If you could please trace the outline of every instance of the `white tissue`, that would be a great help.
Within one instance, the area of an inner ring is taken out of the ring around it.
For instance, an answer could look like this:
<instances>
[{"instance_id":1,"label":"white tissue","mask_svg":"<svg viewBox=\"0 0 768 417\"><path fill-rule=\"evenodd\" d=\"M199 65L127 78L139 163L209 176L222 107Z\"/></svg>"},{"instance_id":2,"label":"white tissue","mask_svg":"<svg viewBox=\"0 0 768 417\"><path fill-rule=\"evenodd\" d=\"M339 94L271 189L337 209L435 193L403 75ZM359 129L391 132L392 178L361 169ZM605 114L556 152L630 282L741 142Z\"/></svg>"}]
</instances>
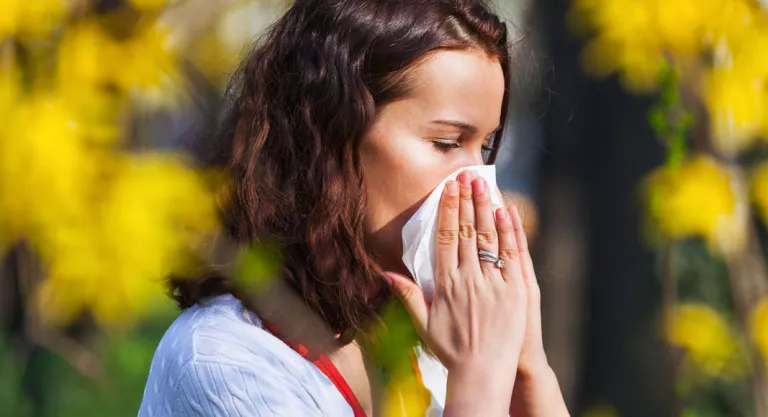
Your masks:
<instances>
[{"instance_id":1,"label":"white tissue","mask_svg":"<svg viewBox=\"0 0 768 417\"><path fill-rule=\"evenodd\" d=\"M459 173L466 171L471 171L478 177L484 178L488 184L492 203L494 207L502 207L503 203L496 184L496 171L494 165L479 165L462 168L453 173L443 180L433 191L405 225L402 230L403 254L402 260L410 272L428 300L432 300L434 293L435 246L436 224L439 204L445 184L450 180L455 180Z\"/></svg>"}]
</instances>

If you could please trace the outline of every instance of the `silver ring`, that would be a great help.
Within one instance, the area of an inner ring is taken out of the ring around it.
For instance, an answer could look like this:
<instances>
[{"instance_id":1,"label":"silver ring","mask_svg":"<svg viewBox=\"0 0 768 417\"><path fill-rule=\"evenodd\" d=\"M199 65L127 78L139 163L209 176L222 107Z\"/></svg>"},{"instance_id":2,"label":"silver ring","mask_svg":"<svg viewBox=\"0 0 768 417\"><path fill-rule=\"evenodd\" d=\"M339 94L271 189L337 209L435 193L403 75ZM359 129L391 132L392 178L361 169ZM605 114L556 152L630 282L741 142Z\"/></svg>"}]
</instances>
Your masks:
<instances>
[{"instance_id":1,"label":"silver ring","mask_svg":"<svg viewBox=\"0 0 768 417\"><path fill-rule=\"evenodd\" d=\"M486 262L493 263L497 268L502 269L504 268L504 260L500 259L497 255L491 252L483 250L478 250L479 259Z\"/></svg>"}]
</instances>

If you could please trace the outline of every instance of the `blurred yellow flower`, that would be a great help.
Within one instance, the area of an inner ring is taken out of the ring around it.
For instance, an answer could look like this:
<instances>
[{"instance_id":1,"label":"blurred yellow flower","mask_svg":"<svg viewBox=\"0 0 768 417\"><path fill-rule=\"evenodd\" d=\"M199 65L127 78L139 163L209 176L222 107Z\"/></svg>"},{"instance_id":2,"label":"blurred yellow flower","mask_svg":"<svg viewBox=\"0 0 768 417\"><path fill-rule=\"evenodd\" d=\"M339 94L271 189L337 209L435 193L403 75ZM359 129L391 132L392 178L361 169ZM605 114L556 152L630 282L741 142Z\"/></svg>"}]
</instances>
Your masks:
<instances>
[{"instance_id":1,"label":"blurred yellow flower","mask_svg":"<svg viewBox=\"0 0 768 417\"><path fill-rule=\"evenodd\" d=\"M592 75L605 76L618 72L625 87L632 91L647 91L655 87L658 71L663 61L682 66L700 58L702 53L725 44L749 43L756 33L768 27L763 11L747 0L678 0L670 2L663 0L576 0L570 15L571 25L579 32L593 32L593 37L584 48L581 59L583 67ZM766 54L757 53L760 57Z\"/></svg>"},{"instance_id":2,"label":"blurred yellow flower","mask_svg":"<svg viewBox=\"0 0 768 417\"><path fill-rule=\"evenodd\" d=\"M31 65L23 80L14 60L13 50L7 50L0 71L0 153L0 248L22 238L39 252L46 275L36 294L40 314L51 322L63 323L88 311L101 323L123 324L150 312L154 301L165 300L165 279L171 275L190 276L201 268L198 249L218 230L217 195L209 178L192 167L180 157L168 154L129 154L120 148L126 114L140 109L136 104L165 105L178 97L182 79L179 58L170 44L167 32L157 23L155 14L147 14L116 29L111 18L120 20L124 16L81 19L52 33L66 16L67 8L61 0L0 0L0 36L61 35L43 47L30 43ZM157 10L170 1L132 0L133 5L142 11ZM38 61L56 65L53 77L36 66ZM49 47L57 48L54 57L43 56Z\"/></svg>"},{"instance_id":3,"label":"blurred yellow flower","mask_svg":"<svg viewBox=\"0 0 768 417\"><path fill-rule=\"evenodd\" d=\"M649 0L645 2L652 11L653 19L653 27L645 29L654 31L665 51L679 57L688 58L699 53L704 43L707 27L713 19L720 18L712 8L717 6L718 1L684 0L669 1L665 0Z\"/></svg>"},{"instance_id":4,"label":"blurred yellow flower","mask_svg":"<svg viewBox=\"0 0 768 417\"><path fill-rule=\"evenodd\" d=\"M635 92L647 92L656 87L659 71L663 62L663 58L658 49L652 45L642 44L633 45L621 44L604 37L597 37L586 45L581 54L580 61L586 72L595 77L605 77L615 72L619 72L621 84L628 90Z\"/></svg>"},{"instance_id":5,"label":"blurred yellow flower","mask_svg":"<svg viewBox=\"0 0 768 417\"><path fill-rule=\"evenodd\" d=\"M726 321L715 310L704 304L692 303L677 305L669 314L666 330L667 340L674 345L685 349L687 357L695 367L708 376L734 376L739 374L743 369L738 365L738 347Z\"/></svg>"},{"instance_id":6,"label":"blurred yellow flower","mask_svg":"<svg viewBox=\"0 0 768 417\"><path fill-rule=\"evenodd\" d=\"M394 378L387 386L387 391L384 403L384 412L381 414L386 417L412 417L425 415L431 400L431 394L424 386L418 374L414 372Z\"/></svg>"},{"instance_id":7,"label":"blurred yellow flower","mask_svg":"<svg viewBox=\"0 0 768 417\"><path fill-rule=\"evenodd\" d=\"M57 224L75 221L85 210L87 203L85 195L97 173L96 156L85 142L82 129L75 114L57 97L38 95L17 103L0 138L0 217L7 218L10 235L30 234L35 235L48 228L55 228Z\"/></svg>"},{"instance_id":8,"label":"blurred yellow flower","mask_svg":"<svg viewBox=\"0 0 768 417\"><path fill-rule=\"evenodd\" d=\"M116 131L111 120L94 111L83 116L61 95L36 93L26 99L18 99L9 81L10 74L0 76L0 107L13 100L6 116L6 127L0 134L0 233L5 243L23 236L37 249L46 265L48 275L38 292L39 307L44 318L56 322L65 322L86 310L91 311L99 321L111 324L123 323L147 313L149 305L164 296L163 280L172 272L185 273L196 266L192 251L202 240L213 234L217 226L216 196L203 177L178 158L167 155L122 156L114 147Z\"/></svg>"},{"instance_id":9,"label":"blurred yellow flower","mask_svg":"<svg viewBox=\"0 0 768 417\"><path fill-rule=\"evenodd\" d=\"M767 72L761 77L755 77L745 72L732 69L719 69L711 72L705 79L704 94L710 117L713 141L721 152L729 156L734 156L755 143L768 124L768 87L766 80Z\"/></svg>"},{"instance_id":10,"label":"blurred yellow flower","mask_svg":"<svg viewBox=\"0 0 768 417\"><path fill-rule=\"evenodd\" d=\"M20 98L20 83L19 71L15 65L8 65L5 67L0 67L0 123L6 126L12 121L11 117L13 110ZM0 216L0 257L4 252L5 247L9 244L12 239L11 232L11 219L6 216ZM2 148L5 140L5 132L0 129L0 148ZM0 196L0 210L2 210L2 199ZM0 175L2 175L2 169L0 166Z\"/></svg>"},{"instance_id":11,"label":"blurred yellow flower","mask_svg":"<svg viewBox=\"0 0 768 417\"><path fill-rule=\"evenodd\" d=\"M711 18L706 21L706 38L709 43L716 46L724 41L732 45L749 43L755 30L764 29L767 23L765 13L757 2L744 0L709 0L701 3L708 8Z\"/></svg>"},{"instance_id":12,"label":"blurred yellow flower","mask_svg":"<svg viewBox=\"0 0 768 417\"><path fill-rule=\"evenodd\" d=\"M170 43L169 32L155 24L146 24L141 26L135 35L131 37L122 45L120 62L121 70L115 73L117 84L124 90L133 94L141 103L152 107L173 106L177 104L180 99L182 76L179 56Z\"/></svg>"},{"instance_id":13,"label":"blurred yellow flower","mask_svg":"<svg viewBox=\"0 0 768 417\"><path fill-rule=\"evenodd\" d=\"M121 48L117 41L113 38L97 20L89 20L69 27L64 33L59 47L58 58L58 72L59 86L77 91L84 87L113 83L118 72L126 70L119 64L123 57Z\"/></svg>"},{"instance_id":14,"label":"blurred yellow flower","mask_svg":"<svg viewBox=\"0 0 768 417\"><path fill-rule=\"evenodd\" d=\"M704 238L713 252L727 256L742 249L746 241L746 204L742 203L732 185L733 178L730 172L711 158L700 156L689 160L678 166L666 166L658 168L645 179L643 186L649 205L649 213L652 225L662 236L673 239L679 239L696 236Z\"/></svg>"},{"instance_id":15,"label":"blurred yellow flower","mask_svg":"<svg viewBox=\"0 0 768 417\"><path fill-rule=\"evenodd\" d=\"M718 45L713 53L713 67L704 72L702 79L702 98L708 110L713 140L718 149L727 156L735 156L741 151L749 147L762 136L768 138L768 56L762 52L768 49L768 24L752 28L745 39L738 42L731 39Z\"/></svg>"},{"instance_id":16,"label":"blurred yellow flower","mask_svg":"<svg viewBox=\"0 0 768 417\"><path fill-rule=\"evenodd\" d=\"M574 7L574 18L578 23L593 28L596 33L595 38L586 46L581 58L582 64L586 70L597 76L606 76L614 72L619 72L625 85L632 90L645 90L653 85L662 59L659 40L652 29L653 15L645 0L576 0Z\"/></svg>"},{"instance_id":17,"label":"blurred yellow flower","mask_svg":"<svg viewBox=\"0 0 768 417\"><path fill-rule=\"evenodd\" d=\"M751 191L750 189L751 199L755 204L758 213L764 222L768 223L768 162L764 162L753 171L751 181Z\"/></svg>"},{"instance_id":18,"label":"blurred yellow flower","mask_svg":"<svg viewBox=\"0 0 768 417\"><path fill-rule=\"evenodd\" d=\"M19 98L21 93L20 88L20 72L16 65L11 64L3 66L0 66L0 118L7 117L8 113Z\"/></svg>"},{"instance_id":19,"label":"blurred yellow flower","mask_svg":"<svg viewBox=\"0 0 768 417\"><path fill-rule=\"evenodd\" d=\"M0 40L5 37L19 35L37 37L46 35L56 28L67 14L67 5L64 0L2 0L0 3Z\"/></svg>"},{"instance_id":20,"label":"blurred yellow flower","mask_svg":"<svg viewBox=\"0 0 768 417\"><path fill-rule=\"evenodd\" d=\"M158 10L168 5L172 0L129 0L132 6L139 10L144 11L153 11Z\"/></svg>"},{"instance_id":21,"label":"blurred yellow flower","mask_svg":"<svg viewBox=\"0 0 768 417\"><path fill-rule=\"evenodd\" d=\"M38 303L44 318L56 322L68 319L85 310L90 310L99 321L106 324L121 324L146 314L149 307L163 298L165 290L164 279L173 273L186 273L195 266L195 257L191 250L202 240L208 238L215 232L217 224L216 206L213 195L201 177L179 159L162 155L143 155L114 159L114 178L101 185L103 196L90 210L88 221L70 228L41 242L41 253L49 265L50 273L39 294Z\"/></svg>"},{"instance_id":22,"label":"blurred yellow flower","mask_svg":"<svg viewBox=\"0 0 768 417\"><path fill-rule=\"evenodd\" d=\"M60 46L58 66L58 84L64 93L73 92L69 96L76 97L84 92L91 94L99 94L93 90L100 88L115 87L123 94L130 94L141 103L154 107L161 106L171 106L177 104L182 80L179 57L169 43L168 32L152 21L140 23L134 34L124 40L118 41L96 20L91 20L75 26L65 32Z\"/></svg>"},{"instance_id":23,"label":"blurred yellow flower","mask_svg":"<svg viewBox=\"0 0 768 417\"><path fill-rule=\"evenodd\" d=\"M768 362L768 298L763 298L755 308L752 314L750 323L752 338L755 344L762 355L764 361Z\"/></svg>"}]
</instances>

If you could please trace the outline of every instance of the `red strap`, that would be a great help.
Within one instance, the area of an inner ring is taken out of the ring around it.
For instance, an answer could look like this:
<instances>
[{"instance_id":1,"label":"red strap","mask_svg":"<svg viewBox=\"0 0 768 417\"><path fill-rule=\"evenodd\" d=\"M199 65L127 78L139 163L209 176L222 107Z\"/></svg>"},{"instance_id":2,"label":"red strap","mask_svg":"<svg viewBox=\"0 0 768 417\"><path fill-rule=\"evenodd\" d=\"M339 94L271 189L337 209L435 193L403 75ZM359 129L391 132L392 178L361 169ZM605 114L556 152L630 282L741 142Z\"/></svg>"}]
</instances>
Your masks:
<instances>
[{"instance_id":1,"label":"red strap","mask_svg":"<svg viewBox=\"0 0 768 417\"><path fill-rule=\"evenodd\" d=\"M329 358L324 354L319 354L316 359L310 361L328 377L352 409L355 417L366 417L366 414L359 401L344 378ZM306 359L310 360L309 350L304 345L283 340L278 335L273 327L265 323L265 328L271 333L282 340L286 344Z\"/></svg>"}]
</instances>

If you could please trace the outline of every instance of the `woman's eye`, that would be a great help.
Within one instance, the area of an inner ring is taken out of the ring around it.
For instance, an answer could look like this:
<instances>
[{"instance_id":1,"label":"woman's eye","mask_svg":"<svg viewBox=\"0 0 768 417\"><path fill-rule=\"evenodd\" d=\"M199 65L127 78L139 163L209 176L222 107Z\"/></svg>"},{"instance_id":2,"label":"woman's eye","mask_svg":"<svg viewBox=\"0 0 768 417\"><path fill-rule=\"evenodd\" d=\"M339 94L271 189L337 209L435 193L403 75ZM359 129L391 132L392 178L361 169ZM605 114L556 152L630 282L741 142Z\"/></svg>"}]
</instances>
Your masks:
<instances>
[{"instance_id":1,"label":"woman's eye","mask_svg":"<svg viewBox=\"0 0 768 417\"><path fill-rule=\"evenodd\" d=\"M456 142L449 142L437 140L433 140L432 142L435 149L441 152L446 153L444 152L449 152L450 150L460 148L460 145Z\"/></svg>"}]
</instances>

